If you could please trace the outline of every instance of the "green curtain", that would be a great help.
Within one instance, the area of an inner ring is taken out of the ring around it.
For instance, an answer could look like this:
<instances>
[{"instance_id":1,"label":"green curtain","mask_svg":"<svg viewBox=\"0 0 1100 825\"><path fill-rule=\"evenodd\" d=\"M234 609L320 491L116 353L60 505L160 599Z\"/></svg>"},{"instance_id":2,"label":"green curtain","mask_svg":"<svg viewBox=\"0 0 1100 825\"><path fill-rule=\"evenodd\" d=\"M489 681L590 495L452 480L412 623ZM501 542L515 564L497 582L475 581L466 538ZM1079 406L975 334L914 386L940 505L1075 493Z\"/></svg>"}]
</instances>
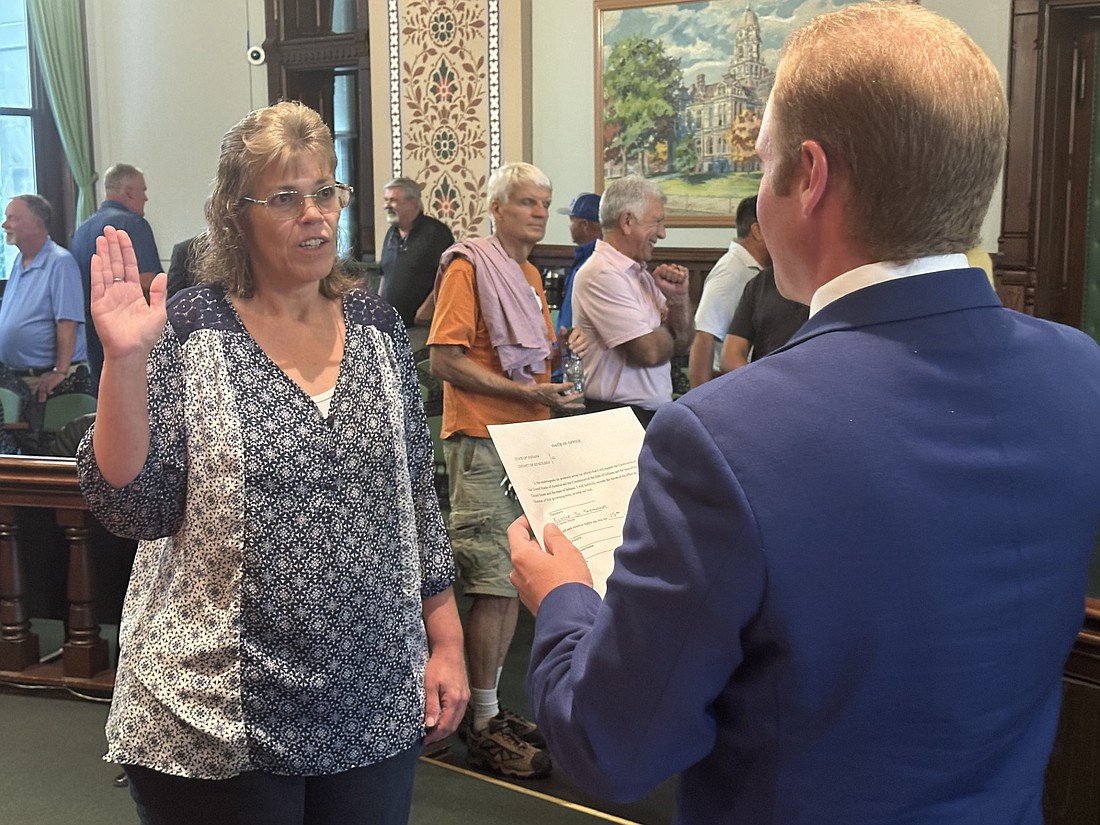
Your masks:
<instances>
[{"instance_id":1,"label":"green curtain","mask_svg":"<svg viewBox=\"0 0 1100 825\"><path fill-rule=\"evenodd\" d=\"M1083 318L1082 329L1100 342L1100 62L1096 58L1100 51L1099 47L1094 53L1092 62L1095 67L1092 136L1088 196L1087 225L1085 243L1085 286L1083 300Z\"/></svg>"},{"instance_id":2,"label":"green curtain","mask_svg":"<svg viewBox=\"0 0 1100 825\"><path fill-rule=\"evenodd\" d=\"M51 106L60 136L78 191L75 217L78 225L95 211L95 175L89 133L89 110L86 79L85 46L82 19L81 0L26 0L30 27Z\"/></svg>"}]
</instances>

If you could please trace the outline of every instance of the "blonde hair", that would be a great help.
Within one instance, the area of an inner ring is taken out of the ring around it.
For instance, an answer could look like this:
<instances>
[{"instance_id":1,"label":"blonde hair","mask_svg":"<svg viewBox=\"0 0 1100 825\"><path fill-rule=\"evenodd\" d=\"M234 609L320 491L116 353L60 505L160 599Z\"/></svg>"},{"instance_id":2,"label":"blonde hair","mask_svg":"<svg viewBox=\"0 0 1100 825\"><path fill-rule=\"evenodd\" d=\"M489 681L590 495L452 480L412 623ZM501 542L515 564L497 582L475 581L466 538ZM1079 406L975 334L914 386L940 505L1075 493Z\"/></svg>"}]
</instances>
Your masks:
<instances>
[{"instance_id":1,"label":"blonde hair","mask_svg":"<svg viewBox=\"0 0 1100 825\"><path fill-rule=\"evenodd\" d=\"M792 34L783 49L769 106L776 163L773 175L776 192L787 193L803 141L818 141L828 157L830 171L849 186L848 215L854 240L879 260L905 260L924 255L963 252L975 245L1001 167L1007 130L1007 104L997 71L982 50L956 25L916 4L875 2L854 5L815 18Z\"/></svg>"},{"instance_id":2,"label":"blonde hair","mask_svg":"<svg viewBox=\"0 0 1100 825\"><path fill-rule=\"evenodd\" d=\"M538 168L531 164L523 162L512 162L502 166L492 173L487 183L487 205L491 208L494 203L507 203L515 189L524 184L529 183L552 191L552 184L548 177Z\"/></svg>"},{"instance_id":3,"label":"blonde hair","mask_svg":"<svg viewBox=\"0 0 1100 825\"><path fill-rule=\"evenodd\" d=\"M247 195L251 186L268 169L289 169L305 160L316 159L331 172L335 170L337 161L331 132L316 112L300 102L282 101L271 106L253 111L227 132L222 141L216 179L206 207L207 230L196 244L196 281L223 285L230 294L248 298L253 294L255 283L248 249L240 223L243 196ZM326 298L335 298L352 288L354 282L337 259L332 270L320 283L320 291Z\"/></svg>"}]
</instances>

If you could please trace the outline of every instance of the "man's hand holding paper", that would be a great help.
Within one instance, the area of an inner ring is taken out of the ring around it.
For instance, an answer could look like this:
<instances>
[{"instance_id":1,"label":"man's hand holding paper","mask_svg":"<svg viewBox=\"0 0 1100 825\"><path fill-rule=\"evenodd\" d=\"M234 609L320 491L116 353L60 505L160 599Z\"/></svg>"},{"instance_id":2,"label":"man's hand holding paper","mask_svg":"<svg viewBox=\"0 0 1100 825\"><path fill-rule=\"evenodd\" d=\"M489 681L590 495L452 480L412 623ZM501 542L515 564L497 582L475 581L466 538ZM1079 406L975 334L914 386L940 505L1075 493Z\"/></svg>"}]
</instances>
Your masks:
<instances>
[{"instance_id":1,"label":"man's hand holding paper","mask_svg":"<svg viewBox=\"0 0 1100 825\"><path fill-rule=\"evenodd\" d=\"M569 548L578 550L591 572L588 582L602 595L613 565L613 551L620 545L627 506L637 482L637 460L645 432L630 409L626 408L568 418L506 425L489 425L489 431L528 521L523 528L508 531L513 556L517 551L516 538L522 539L521 549L528 544L542 544L548 525L556 525ZM553 552L549 546L542 545L547 552ZM545 591L535 599L540 603Z\"/></svg>"},{"instance_id":2,"label":"man's hand holding paper","mask_svg":"<svg viewBox=\"0 0 1100 825\"><path fill-rule=\"evenodd\" d=\"M593 587L593 580L588 565L580 551L569 541L555 524L547 524L544 533L543 543L546 548L545 552L532 535L529 521L526 516L521 516L508 528L508 538L512 556L513 570L510 576L512 584L516 587L525 606L535 615L546 595L557 586L568 583L581 583Z\"/></svg>"}]
</instances>

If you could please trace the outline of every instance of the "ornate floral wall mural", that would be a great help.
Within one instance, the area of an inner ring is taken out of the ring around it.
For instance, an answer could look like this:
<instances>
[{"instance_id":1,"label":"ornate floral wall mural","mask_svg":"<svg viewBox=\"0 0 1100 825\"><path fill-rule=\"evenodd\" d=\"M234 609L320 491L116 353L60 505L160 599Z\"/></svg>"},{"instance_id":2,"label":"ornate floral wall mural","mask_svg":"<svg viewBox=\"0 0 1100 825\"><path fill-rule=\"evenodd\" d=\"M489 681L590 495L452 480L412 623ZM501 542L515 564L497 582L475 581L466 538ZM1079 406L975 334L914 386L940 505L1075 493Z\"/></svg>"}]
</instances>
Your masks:
<instances>
[{"instance_id":1,"label":"ornate floral wall mural","mask_svg":"<svg viewBox=\"0 0 1100 825\"><path fill-rule=\"evenodd\" d=\"M501 164L499 0L388 0L389 86L393 175L410 177L422 185L425 211L450 225L457 240L487 231L487 211L483 200L488 175Z\"/></svg>"}]
</instances>

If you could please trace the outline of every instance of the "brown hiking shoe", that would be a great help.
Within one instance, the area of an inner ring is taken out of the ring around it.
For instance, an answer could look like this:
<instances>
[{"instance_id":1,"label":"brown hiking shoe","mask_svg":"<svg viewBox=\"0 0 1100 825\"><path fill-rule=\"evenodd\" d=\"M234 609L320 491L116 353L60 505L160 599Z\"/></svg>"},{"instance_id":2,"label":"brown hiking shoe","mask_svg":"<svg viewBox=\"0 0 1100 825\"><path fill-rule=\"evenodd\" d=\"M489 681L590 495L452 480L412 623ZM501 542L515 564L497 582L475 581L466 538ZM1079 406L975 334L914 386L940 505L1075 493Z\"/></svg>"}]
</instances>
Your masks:
<instances>
[{"instance_id":1,"label":"brown hiking shoe","mask_svg":"<svg viewBox=\"0 0 1100 825\"><path fill-rule=\"evenodd\" d=\"M546 741L538 727L535 723L506 708L501 708L494 720L505 722L519 738L539 749L545 749L547 745ZM468 705L465 713L457 728L456 732L461 742L466 742L467 736L473 720L473 708Z\"/></svg>"},{"instance_id":2,"label":"brown hiking shoe","mask_svg":"<svg viewBox=\"0 0 1100 825\"><path fill-rule=\"evenodd\" d=\"M501 719L524 741L540 749L545 749L548 744L535 722L527 719L506 708L501 708L500 712L496 718Z\"/></svg>"},{"instance_id":3,"label":"brown hiking shoe","mask_svg":"<svg viewBox=\"0 0 1100 825\"><path fill-rule=\"evenodd\" d=\"M470 727L466 734L467 757L469 765L506 776L525 779L544 778L552 772L552 763L548 753L531 745L519 737L508 724L498 717L493 719L484 730L478 731Z\"/></svg>"}]
</instances>

